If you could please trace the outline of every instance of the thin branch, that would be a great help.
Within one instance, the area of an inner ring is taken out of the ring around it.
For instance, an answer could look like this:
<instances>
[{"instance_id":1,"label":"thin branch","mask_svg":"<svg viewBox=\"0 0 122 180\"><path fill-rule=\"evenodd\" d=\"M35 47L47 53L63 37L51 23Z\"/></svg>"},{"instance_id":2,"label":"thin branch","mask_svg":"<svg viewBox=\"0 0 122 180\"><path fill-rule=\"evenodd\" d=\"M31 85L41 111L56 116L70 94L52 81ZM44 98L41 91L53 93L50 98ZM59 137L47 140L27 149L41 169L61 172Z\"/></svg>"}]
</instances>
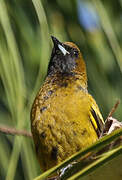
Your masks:
<instances>
[{"instance_id":1,"label":"thin branch","mask_svg":"<svg viewBox=\"0 0 122 180\"><path fill-rule=\"evenodd\" d=\"M113 113L115 112L117 108L120 103L120 100L117 100L116 104L115 104L109 113L107 119L110 117L112 117Z\"/></svg>"},{"instance_id":2,"label":"thin branch","mask_svg":"<svg viewBox=\"0 0 122 180\"><path fill-rule=\"evenodd\" d=\"M32 134L28 132L25 130L18 130L14 128L11 128L3 126L4 127L0 127L0 132L7 134L14 135L19 135L23 136L32 137Z\"/></svg>"},{"instance_id":3,"label":"thin branch","mask_svg":"<svg viewBox=\"0 0 122 180\"><path fill-rule=\"evenodd\" d=\"M120 103L120 100L117 100L116 104L115 104L109 113L105 121L104 129L103 130L100 137L107 135L114 131L115 129L122 128L122 122L121 122L116 119L112 117L113 113L115 112L117 108Z\"/></svg>"}]
</instances>

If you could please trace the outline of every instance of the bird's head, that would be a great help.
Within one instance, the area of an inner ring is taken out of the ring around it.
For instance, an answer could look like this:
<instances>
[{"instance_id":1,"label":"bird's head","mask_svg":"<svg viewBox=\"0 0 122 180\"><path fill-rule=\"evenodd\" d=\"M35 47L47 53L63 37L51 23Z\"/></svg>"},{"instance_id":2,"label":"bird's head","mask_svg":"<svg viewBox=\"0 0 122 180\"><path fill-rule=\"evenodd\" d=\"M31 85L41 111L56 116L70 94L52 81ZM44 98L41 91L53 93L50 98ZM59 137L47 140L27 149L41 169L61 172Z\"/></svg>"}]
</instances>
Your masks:
<instances>
[{"instance_id":1,"label":"bird's head","mask_svg":"<svg viewBox=\"0 0 122 180\"><path fill-rule=\"evenodd\" d=\"M66 75L72 75L76 73L85 73L86 75L86 69L85 64L82 57L81 53L79 49L75 44L71 42L67 42L63 43L61 42L56 38L52 36L52 38L54 46L53 48L51 57L48 68L48 74L61 73L59 74Z\"/></svg>"}]
</instances>

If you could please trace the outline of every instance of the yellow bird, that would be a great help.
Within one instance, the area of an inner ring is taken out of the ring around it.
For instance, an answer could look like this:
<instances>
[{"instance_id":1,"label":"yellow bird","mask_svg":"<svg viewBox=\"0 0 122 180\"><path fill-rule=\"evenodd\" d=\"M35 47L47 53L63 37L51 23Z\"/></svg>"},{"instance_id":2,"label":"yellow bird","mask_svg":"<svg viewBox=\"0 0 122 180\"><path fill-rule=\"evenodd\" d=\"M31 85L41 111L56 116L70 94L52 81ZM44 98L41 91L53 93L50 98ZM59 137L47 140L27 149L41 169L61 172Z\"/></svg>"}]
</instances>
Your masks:
<instances>
[{"instance_id":1,"label":"yellow bird","mask_svg":"<svg viewBox=\"0 0 122 180\"><path fill-rule=\"evenodd\" d=\"M52 38L54 45L49 63L47 76L44 83L40 89L36 97L32 107L31 114L31 127L36 150L38 161L39 159L40 166L43 171L47 170L52 167L58 164L64 160L78 151L87 147L95 142L99 138L102 131L104 125L104 121L97 105L95 101L92 96L88 93L87 88L87 80L86 67L83 58L79 49L74 43L68 42L62 43L54 37Z\"/></svg>"}]
</instances>

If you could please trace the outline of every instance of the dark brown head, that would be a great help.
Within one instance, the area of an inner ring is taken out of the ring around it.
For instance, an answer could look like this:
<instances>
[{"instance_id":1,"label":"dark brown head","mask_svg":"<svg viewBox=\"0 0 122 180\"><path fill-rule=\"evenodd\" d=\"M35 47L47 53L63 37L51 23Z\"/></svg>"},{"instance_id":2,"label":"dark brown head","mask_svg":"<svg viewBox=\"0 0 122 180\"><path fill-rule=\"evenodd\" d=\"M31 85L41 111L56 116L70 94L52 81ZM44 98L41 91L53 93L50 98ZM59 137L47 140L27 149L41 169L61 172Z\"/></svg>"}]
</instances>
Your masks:
<instances>
[{"instance_id":1,"label":"dark brown head","mask_svg":"<svg viewBox=\"0 0 122 180\"><path fill-rule=\"evenodd\" d=\"M59 73L63 75L71 75L77 73L86 73L85 63L84 62L80 51L78 47L73 43L69 42L61 43L59 40L52 36L52 38L54 45L52 52L51 57L48 68L48 75L53 75L51 74Z\"/></svg>"}]
</instances>

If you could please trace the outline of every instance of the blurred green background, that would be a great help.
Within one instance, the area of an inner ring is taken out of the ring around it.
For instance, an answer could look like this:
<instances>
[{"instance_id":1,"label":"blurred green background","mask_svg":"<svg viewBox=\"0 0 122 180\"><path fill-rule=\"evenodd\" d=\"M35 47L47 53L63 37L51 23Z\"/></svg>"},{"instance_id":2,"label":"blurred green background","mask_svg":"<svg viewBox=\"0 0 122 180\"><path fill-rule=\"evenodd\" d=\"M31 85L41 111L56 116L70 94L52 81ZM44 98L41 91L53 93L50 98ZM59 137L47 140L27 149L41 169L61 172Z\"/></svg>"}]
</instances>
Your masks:
<instances>
[{"instance_id":1,"label":"blurred green background","mask_svg":"<svg viewBox=\"0 0 122 180\"><path fill-rule=\"evenodd\" d=\"M30 112L33 100L38 90L42 83L46 73L52 47L50 35L53 35L62 41L71 41L76 43L80 47L87 66L88 80L88 90L96 100L105 119L114 104L116 103L117 99L122 99L122 16L122 0L113 0L109 1L101 0L51 0L1 0L0 3L0 126L6 126L13 127L17 129L24 129L30 132ZM40 171L38 163L36 159L34 147L32 139L28 137L13 136L0 133L0 179L14 180L30 180L40 174ZM122 102L113 116L119 120L122 120Z\"/></svg>"}]
</instances>

